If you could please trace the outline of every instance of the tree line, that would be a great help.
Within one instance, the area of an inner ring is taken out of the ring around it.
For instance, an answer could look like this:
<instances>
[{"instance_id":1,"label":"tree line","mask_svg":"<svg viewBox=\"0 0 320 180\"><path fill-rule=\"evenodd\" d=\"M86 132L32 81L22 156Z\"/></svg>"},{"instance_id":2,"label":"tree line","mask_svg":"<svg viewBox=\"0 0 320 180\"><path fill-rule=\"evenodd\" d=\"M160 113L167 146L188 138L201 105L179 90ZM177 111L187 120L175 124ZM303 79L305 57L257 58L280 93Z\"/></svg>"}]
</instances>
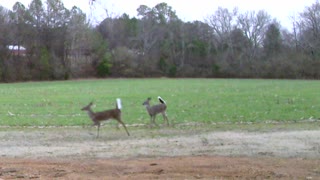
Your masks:
<instances>
[{"instance_id":1,"label":"tree line","mask_svg":"<svg viewBox=\"0 0 320 180\"><path fill-rule=\"evenodd\" d=\"M97 25L92 25L84 12L79 8L75 6L70 9L66 8L61 0L33 0L28 7L19 2L15 3L11 11L0 5L0 81L5 82L35 80L49 80L94 77L178 77L263 78L299 78L318 79L320 75L320 4L318 0L309 7L307 7L292 20L292 31L288 31L278 21L263 10L240 13L237 8L231 10L220 7L203 21L183 22L177 15L171 6L166 3L160 3L153 7L141 5L137 8L137 17L131 17L127 14L115 17L107 17ZM24 53L17 53L10 49L9 45L26 48Z\"/></svg>"}]
</instances>

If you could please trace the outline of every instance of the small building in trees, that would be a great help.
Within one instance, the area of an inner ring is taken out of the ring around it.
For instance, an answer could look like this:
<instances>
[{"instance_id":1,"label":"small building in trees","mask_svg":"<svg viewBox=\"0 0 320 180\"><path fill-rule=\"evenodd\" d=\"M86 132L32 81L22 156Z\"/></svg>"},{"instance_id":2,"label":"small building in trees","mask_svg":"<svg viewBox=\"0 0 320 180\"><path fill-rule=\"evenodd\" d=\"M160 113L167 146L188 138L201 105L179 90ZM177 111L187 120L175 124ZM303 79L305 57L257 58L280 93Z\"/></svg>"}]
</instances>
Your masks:
<instances>
[{"instance_id":1,"label":"small building in trees","mask_svg":"<svg viewBox=\"0 0 320 180\"><path fill-rule=\"evenodd\" d=\"M8 45L7 47L11 54L15 56L25 56L26 54L26 48L22 46L14 45Z\"/></svg>"}]
</instances>

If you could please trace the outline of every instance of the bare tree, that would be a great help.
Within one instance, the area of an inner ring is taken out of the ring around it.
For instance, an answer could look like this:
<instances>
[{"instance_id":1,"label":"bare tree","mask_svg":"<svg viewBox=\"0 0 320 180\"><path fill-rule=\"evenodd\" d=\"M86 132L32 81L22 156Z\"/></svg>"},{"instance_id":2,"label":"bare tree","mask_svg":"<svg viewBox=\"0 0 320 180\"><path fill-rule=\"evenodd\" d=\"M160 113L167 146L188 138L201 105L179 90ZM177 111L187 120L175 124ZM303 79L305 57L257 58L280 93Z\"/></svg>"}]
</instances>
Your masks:
<instances>
[{"instance_id":1,"label":"bare tree","mask_svg":"<svg viewBox=\"0 0 320 180\"><path fill-rule=\"evenodd\" d=\"M250 64L250 68L253 73L256 74L257 72L256 62L253 62L253 60L257 60L258 56L258 52L259 50L262 46L264 37L265 37L265 33L269 24L271 21L271 17L265 11L261 10L256 13L255 11L247 12L243 14L240 14L238 17L239 28L244 32L245 36L249 39L250 43L250 47L248 50L248 57L247 57Z\"/></svg>"},{"instance_id":2,"label":"bare tree","mask_svg":"<svg viewBox=\"0 0 320 180\"><path fill-rule=\"evenodd\" d=\"M306 7L304 11L300 14L300 20L297 22L299 41L300 46L306 51L310 53L311 55L316 57L320 57L320 5L319 1L317 1L310 7Z\"/></svg>"},{"instance_id":3,"label":"bare tree","mask_svg":"<svg viewBox=\"0 0 320 180\"><path fill-rule=\"evenodd\" d=\"M238 16L238 21L241 28L244 32L248 39L253 43L253 47L257 48L257 47L261 46L264 38L265 33L270 22L271 22L271 18L266 11L261 10L256 13L255 11L247 12Z\"/></svg>"},{"instance_id":4,"label":"bare tree","mask_svg":"<svg viewBox=\"0 0 320 180\"><path fill-rule=\"evenodd\" d=\"M207 24L211 26L213 30L216 35L215 38L216 36L217 43L221 44L225 43L231 46L230 34L235 27L236 25L236 16L238 12L238 8L234 8L232 12L231 12L226 8L219 7L215 14L210 16L204 20L208 23Z\"/></svg>"}]
</instances>

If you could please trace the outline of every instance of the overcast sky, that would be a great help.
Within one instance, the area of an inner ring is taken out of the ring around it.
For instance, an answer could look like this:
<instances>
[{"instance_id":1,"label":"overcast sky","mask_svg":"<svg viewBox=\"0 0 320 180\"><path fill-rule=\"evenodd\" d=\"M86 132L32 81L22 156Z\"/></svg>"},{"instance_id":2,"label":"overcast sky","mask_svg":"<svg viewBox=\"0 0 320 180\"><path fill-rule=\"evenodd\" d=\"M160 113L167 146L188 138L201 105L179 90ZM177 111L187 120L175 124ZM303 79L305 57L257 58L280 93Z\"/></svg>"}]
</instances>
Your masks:
<instances>
[{"instance_id":1,"label":"overcast sky","mask_svg":"<svg viewBox=\"0 0 320 180\"><path fill-rule=\"evenodd\" d=\"M263 10L267 11L273 18L275 18L280 21L281 25L290 29L291 29L292 23L291 17L303 11L306 6L310 6L317 1L315 0L298 0L294 1L282 0L189 0L138 0L97 0L94 6L89 7L89 0L63 0L65 7L70 8L74 5L78 6L79 8L88 13L88 16L93 17L98 23L107 16L103 9L107 9L110 15L115 16L125 13L129 14L132 17L137 15L136 9L141 5L146 5L149 7L153 7L161 2L165 2L175 10L178 17L184 21L191 21L198 20L203 21L208 16L214 14L218 7L227 8L231 10L235 7L238 7L241 12L249 11L256 10L254 11ZM0 5L10 9L16 1L14 0L0 0ZM32 0L19 0L27 7ZM46 0L42 0L43 3Z\"/></svg>"}]
</instances>

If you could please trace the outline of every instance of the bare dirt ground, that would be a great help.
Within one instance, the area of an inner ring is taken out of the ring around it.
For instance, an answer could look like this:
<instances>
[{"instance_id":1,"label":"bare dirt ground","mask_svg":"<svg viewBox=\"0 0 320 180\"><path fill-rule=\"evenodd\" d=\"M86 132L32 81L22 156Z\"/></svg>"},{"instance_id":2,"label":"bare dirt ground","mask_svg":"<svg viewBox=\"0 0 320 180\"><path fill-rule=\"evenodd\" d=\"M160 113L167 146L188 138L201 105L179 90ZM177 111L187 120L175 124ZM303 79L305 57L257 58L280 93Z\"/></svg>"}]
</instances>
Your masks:
<instances>
[{"instance_id":1,"label":"bare dirt ground","mask_svg":"<svg viewBox=\"0 0 320 180\"><path fill-rule=\"evenodd\" d=\"M207 127L167 128L159 128L153 129L128 127L132 136L128 137L123 129L116 130L112 127L105 126L101 128L100 139L95 137L96 129L77 127L73 128L67 127L59 128L55 127L49 128L0 128L0 179L119 179L238 179L320 179L320 123L312 123L309 128L273 128L253 130L247 129L216 130L215 128Z\"/></svg>"}]
</instances>

